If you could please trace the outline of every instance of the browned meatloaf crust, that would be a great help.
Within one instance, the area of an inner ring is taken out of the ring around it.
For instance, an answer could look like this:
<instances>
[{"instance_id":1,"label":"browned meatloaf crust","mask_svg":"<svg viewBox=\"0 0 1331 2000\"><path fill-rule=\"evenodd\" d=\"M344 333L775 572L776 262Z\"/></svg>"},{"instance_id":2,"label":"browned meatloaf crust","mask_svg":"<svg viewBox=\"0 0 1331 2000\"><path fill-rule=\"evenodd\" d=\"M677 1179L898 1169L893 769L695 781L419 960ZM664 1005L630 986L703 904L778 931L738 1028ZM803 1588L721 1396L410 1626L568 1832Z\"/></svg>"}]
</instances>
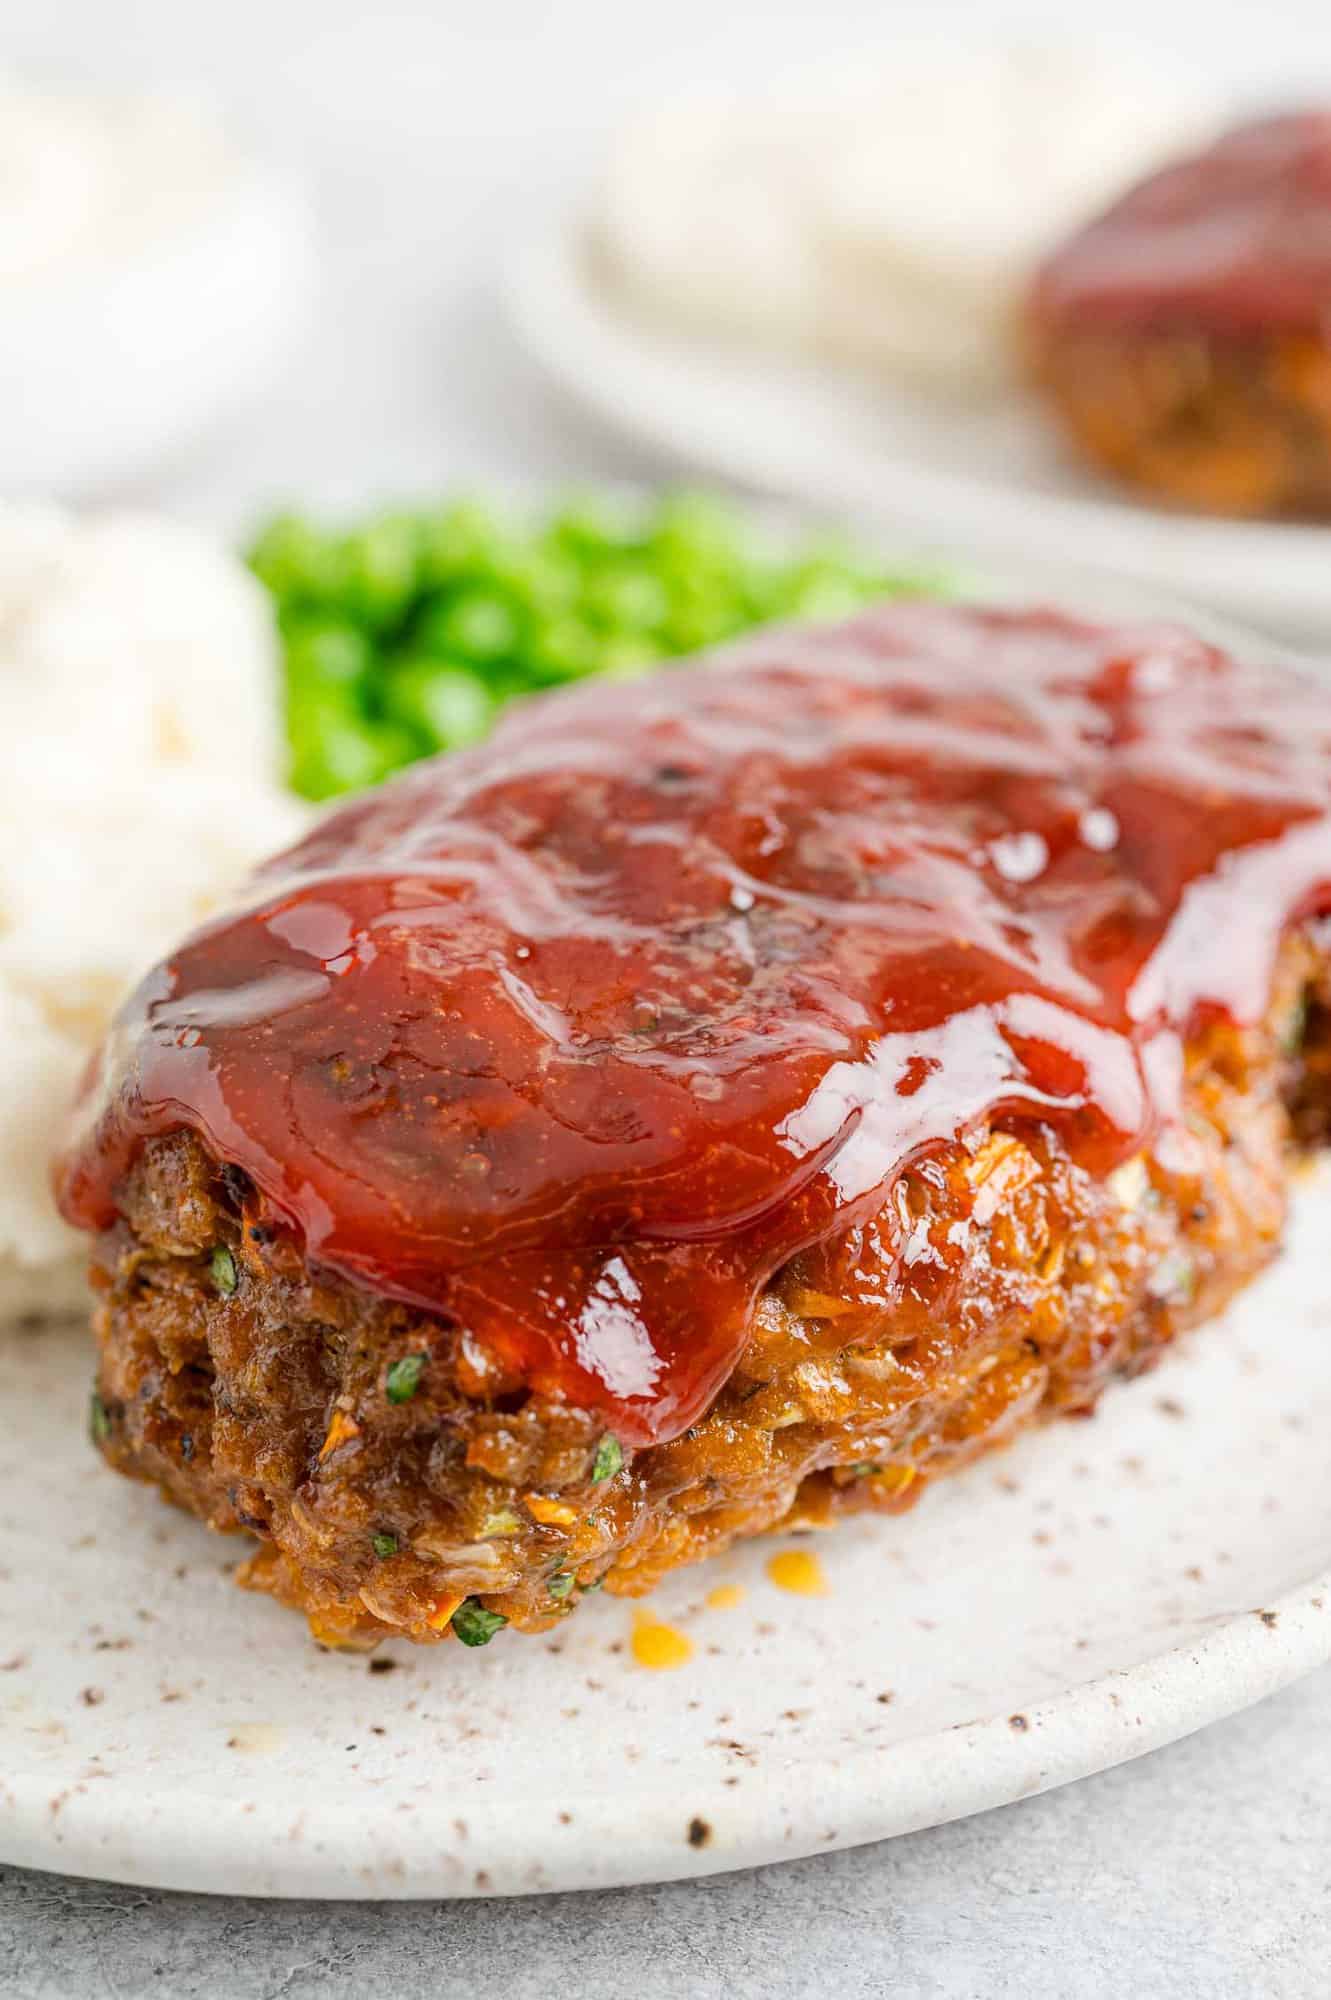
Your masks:
<instances>
[{"instance_id":1,"label":"browned meatloaf crust","mask_svg":"<svg viewBox=\"0 0 1331 2000\"><path fill-rule=\"evenodd\" d=\"M185 1132L151 1142L123 1194L123 1221L101 1239L95 1276L100 1364L92 1425L108 1458L218 1527L259 1537L244 1580L304 1610L319 1640L365 1646L396 1632L425 1642L445 1635L460 1603L537 1631L564 1617L587 1589L642 1593L666 1572L770 1526L818 1524L843 1509L909 1507L931 1480L1004 1441L1040 1415L1087 1413L1111 1376L1145 1369L1180 1329L1211 1314L1270 1258L1278 1242L1297 1143L1319 1139L1326 1095L1325 956L1301 933L1286 942L1271 1010L1258 1028L1212 1027L1189 1046L1185 1097L1192 1158L1139 1156L1101 1182L1075 1165L1052 1129L1023 1118L982 1132L907 1171L882 1234L885 1246L908 1234L911 1250L874 1314L806 1284L798 1257L769 1286L738 1367L703 1419L673 1441L630 1453L592 1412L528 1393L452 1327L309 1268L295 1237L260 1223L252 1189ZM894 1260L870 1223L845 1246L859 1273ZM464 1621L458 1629L484 1636L497 1620Z\"/></svg>"},{"instance_id":2,"label":"browned meatloaf crust","mask_svg":"<svg viewBox=\"0 0 1331 2000\"><path fill-rule=\"evenodd\" d=\"M1025 321L1034 376L1066 430L1085 454L1118 477L1184 506L1221 514L1326 517L1331 510L1331 113L1324 107L1252 120L1153 173L1072 234L1045 262L1033 283Z\"/></svg>"},{"instance_id":3,"label":"browned meatloaf crust","mask_svg":"<svg viewBox=\"0 0 1331 2000\"><path fill-rule=\"evenodd\" d=\"M1078 446L1111 473L1186 507L1239 516L1331 515L1331 340L1311 333L1224 340L1193 331L1047 333L1037 327L1029 337L1034 373Z\"/></svg>"}]
</instances>

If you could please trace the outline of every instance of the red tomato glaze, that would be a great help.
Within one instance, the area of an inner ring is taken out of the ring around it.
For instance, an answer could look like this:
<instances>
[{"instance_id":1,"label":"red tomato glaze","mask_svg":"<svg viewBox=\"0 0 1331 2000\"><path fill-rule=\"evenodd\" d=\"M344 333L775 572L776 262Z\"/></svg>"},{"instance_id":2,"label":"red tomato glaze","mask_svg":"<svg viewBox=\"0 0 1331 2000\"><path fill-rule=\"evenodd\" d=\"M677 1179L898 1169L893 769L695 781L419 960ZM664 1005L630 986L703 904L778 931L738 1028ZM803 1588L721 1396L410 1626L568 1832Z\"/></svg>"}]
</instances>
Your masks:
<instances>
[{"instance_id":1,"label":"red tomato glaze","mask_svg":"<svg viewBox=\"0 0 1331 2000\"><path fill-rule=\"evenodd\" d=\"M758 1291L783 1261L875 1212L906 1163L1005 1112L1050 1119L1090 1171L1105 1172L1177 1118L1182 1036L1208 1007L1245 1021L1261 1014L1281 929L1331 891L1331 695L1283 670L1246 668L1171 627L1102 630L1051 614L895 605L839 628L760 635L704 664L626 685L596 684L518 708L483 749L426 764L332 813L301 845L259 871L240 910L207 924L150 975L122 1012L57 1175L64 1214L89 1229L112 1223L120 1179L143 1137L185 1125L246 1171L319 1262L366 1286L442 1313L521 1368L535 1387L595 1406L632 1442L674 1436L706 1408L738 1358Z\"/></svg>"},{"instance_id":2,"label":"red tomato glaze","mask_svg":"<svg viewBox=\"0 0 1331 2000\"><path fill-rule=\"evenodd\" d=\"M1185 326L1239 337L1271 331L1331 333L1331 113L1331 109L1273 117L1243 125L1204 151L1148 177L1050 257L1036 280L1032 309L1043 323L1104 328Z\"/></svg>"}]
</instances>

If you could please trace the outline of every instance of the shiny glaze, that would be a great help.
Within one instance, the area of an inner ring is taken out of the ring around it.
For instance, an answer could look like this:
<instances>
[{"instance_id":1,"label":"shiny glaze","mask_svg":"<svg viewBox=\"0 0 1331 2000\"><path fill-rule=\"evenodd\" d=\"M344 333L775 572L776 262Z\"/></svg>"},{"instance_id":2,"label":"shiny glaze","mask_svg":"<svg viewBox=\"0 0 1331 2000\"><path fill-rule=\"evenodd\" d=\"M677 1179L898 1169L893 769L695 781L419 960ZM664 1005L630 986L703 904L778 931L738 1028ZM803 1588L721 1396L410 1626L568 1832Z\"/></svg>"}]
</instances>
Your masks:
<instances>
[{"instance_id":1,"label":"shiny glaze","mask_svg":"<svg viewBox=\"0 0 1331 2000\"><path fill-rule=\"evenodd\" d=\"M707 1407L743 1348L757 1292L785 1260L877 1212L906 1164L1003 1114L1048 1119L1090 1172L1106 1172L1178 1119L1182 1037L1209 1008L1243 1021L1259 1017L1286 921L1331 899L1331 694L1282 670L1243 667L1173 628L1097 629L1056 615L897 604L838 628L763 634L705 664L627 685L597 684L515 710L484 749L427 764L341 809L255 877L243 909L209 923L148 977L122 1014L57 1177L64 1214L89 1229L114 1221L117 1185L144 1136L186 1125L247 1172L319 1262L362 1284L447 1315L541 1389L591 1405L632 1442L675 1436Z\"/></svg>"},{"instance_id":2,"label":"shiny glaze","mask_svg":"<svg viewBox=\"0 0 1331 2000\"><path fill-rule=\"evenodd\" d=\"M1274 330L1331 334L1331 109L1274 117L1243 125L1201 153L1165 168L1134 188L1050 257L1036 281L1033 304L1037 319L1056 324L1108 329L1148 325L1189 326L1240 337Z\"/></svg>"}]
</instances>

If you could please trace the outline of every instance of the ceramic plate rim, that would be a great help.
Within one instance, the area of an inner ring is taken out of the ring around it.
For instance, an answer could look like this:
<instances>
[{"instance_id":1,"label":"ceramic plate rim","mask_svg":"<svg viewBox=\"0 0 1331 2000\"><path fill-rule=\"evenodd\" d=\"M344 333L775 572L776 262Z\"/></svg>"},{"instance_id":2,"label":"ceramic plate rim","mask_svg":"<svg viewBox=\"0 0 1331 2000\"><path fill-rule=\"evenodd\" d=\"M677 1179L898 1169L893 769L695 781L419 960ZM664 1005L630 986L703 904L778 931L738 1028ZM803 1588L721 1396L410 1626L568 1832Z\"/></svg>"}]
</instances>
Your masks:
<instances>
[{"instance_id":1,"label":"ceramic plate rim","mask_svg":"<svg viewBox=\"0 0 1331 2000\"><path fill-rule=\"evenodd\" d=\"M518 244L504 267L500 292L510 326L524 350L575 402L607 424L680 462L694 462L716 475L811 506L912 521L928 554L968 546L1017 560L1036 547L1051 564L1131 578L1301 636L1331 637L1331 525L1212 519L1138 504L1111 489L1066 495L1000 485L916 460L883 454L862 461L751 432L741 442L679 427L686 396L666 404L634 395L633 360L653 342L679 350L678 375L686 373L689 336L642 332L587 277L586 230L576 223ZM746 352L746 370L799 365ZM713 364L727 357L724 345L701 343Z\"/></svg>"},{"instance_id":2,"label":"ceramic plate rim","mask_svg":"<svg viewBox=\"0 0 1331 2000\"><path fill-rule=\"evenodd\" d=\"M1331 1660L1331 1574L1331 1568L1266 1605L1244 1609L1209 1634L1026 1705L1017 1720L997 1713L867 1751L891 1764L891 1805L856 1781L854 1760L821 1769L827 1836L777 1836L770 1808L745 1829L726 1826L734 1795L691 1782L690 1811L713 1814L707 1844L696 1848L681 1838L679 1810L654 1815L644 1831L642 1788L625 1788L608 1811L604 1793L580 1796L577 1833L561 1845L556 1876L545 1876L549 1836L514 1813L506 1856L479 1871L429 1880L422 1864L376 1883L366 1901L451 1900L601 1889L703 1877L863 1845L962 1819L1091 1776L1176 1741L1263 1699ZM115 1799L94 1794L73 1838L56 1848L44 1833L51 1819L49 1788L35 1775L25 1786L5 1781L11 1811L3 1823L3 1859L7 1864L157 1889L267 1899L356 1900L354 1878L363 1857L363 1832L354 1811L336 1806L321 1829L325 1842L317 1862L283 1860L280 1885L262 1854L237 1866L236 1844L246 1829L238 1800L195 1825L187 1851L169 1821L122 1860L108 1862L107 1839L124 1839ZM971 1783L942 1805L932 1764L946 1744L948 1768L971 1763ZM782 1778L801 1775L813 1756L783 1766Z\"/></svg>"}]
</instances>

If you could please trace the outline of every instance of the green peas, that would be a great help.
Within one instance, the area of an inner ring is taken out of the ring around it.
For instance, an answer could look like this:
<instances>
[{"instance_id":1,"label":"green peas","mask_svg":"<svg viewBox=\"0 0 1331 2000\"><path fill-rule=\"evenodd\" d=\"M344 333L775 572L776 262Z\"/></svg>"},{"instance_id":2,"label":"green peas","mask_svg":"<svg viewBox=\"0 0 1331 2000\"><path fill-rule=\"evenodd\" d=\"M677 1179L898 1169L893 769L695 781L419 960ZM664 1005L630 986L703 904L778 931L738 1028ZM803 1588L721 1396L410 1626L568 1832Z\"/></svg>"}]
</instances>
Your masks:
<instances>
[{"instance_id":1,"label":"green peas","mask_svg":"<svg viewBox=\"0 0 1331 2000\"><path fill-rule=\"evenodd\" d=\"M425 738L431 750L458 749L481 740L488 732L495 714L495 700L477 673L468 667L427 659L413 659L392 669L384 698L389 716Z\"/></svg>"},{"instance_id":2,"label":"green peas","mask_svg":"<svg viewBox=\"0 0 1331 2000\"><path fill-rule=\"evenodd\" d=\"M704 570L739 570L746 563L741 520L734 508L706 494L673 494L657 510L649 543L663 565L680 574L695 576Z\"/></svg>"},{"instance_id":3,"label":"green peas","mask_svg":"<svg viewBox=\"0 0 1331 2000\"><path fill-rule=\"evenodd\" d=\"M341 582L341 565L336 543L301 517L289 514L276 517L259 537L249 557L253 570L281 605L321 601L337 592Z\"/></svg>"},{"instance_id":4,"label":"green peas","mask_svg":"<svg viewBox=\"0 0 1331 2000\"><path fill-rule=\"evenodd\" d=\"M609 679L634 679L650 671L662 661L663 653L650 640L624 635L610 637L602 644L596 672Z\"/></svg>"},{"instance_id":5,"label":"green peas","mask_svg":"<svg viewBox=\"0 0 1331 2000\"><path fill-rule=\"evenodd\" d=\"M511 657L521 643L522 623L514 604L504 596L489 590L467 589L445 602L432 606L418 624L417 641L423 651L451 658L461 658L482 665L495 665Z\"/></svg>"},{"instance_id":6,"label":"green peas","mask_svg":"<svg viewBox=\"0 0 1331 2000\"><path fill-rule=\"evenodd\" d=\"M534 635L531 659L533 678L537 684L549 684L581 678L598 671L602 650L600 634L583 618L570 616L549 621Z\"/></svg>"},{"instance_id":7,"label":"green peas","mask_svg":"<svg viewBox=\"0 0 1331 2000\"><path fill-rule=\"evenodd\" d=\"M428 590L442 589L488 570L503 553L504 537L495 518L482 504L461 499L425 516L420 523L420 548L423 586Z\"/></svg>"},{"instance_id":8,"label":"green peas","mask_svg":"<svg viewBox=\"0 0 1331 2000\"><path fill-rule=\"evenodd\" d=\"M400 624L405 618L413 602L422 561L422 542L418 524L409 517L388 513L346 538L341 547L346 570L345 597L347 608L373 631Z\"/></svg>"},{"instance_id":9,"label":"green peas","mask_svg":"<svg viewBox=\"0 0 1331 2000\"><path fill-rule=\"evenodd\" d=\"M571 614L576 608L584 588L584 574L577 562L558 548L539 543L529 548L519 547L506 553L496 562L493 572L494 583L525 608L530 618L537 620Z\"/></svg>"},{"instance_id":10,"label":"green peas","mask_svg":"<svg viewBox=\"0 0 1331 2000\"><path fill-rule=\"evenodd\" d=\"M319 801L372 785L421 752L405 727L372 723L352 704L325 698L293 695L288 701L287 728L291 748L290 779L293 789L308 799Z\"/></svg>"},{"instance_id":11,"label":"green peas","mask_svg":"<svg viewBox=\"0 0 1331 2000\"><path fill-rule=\"evenodd\" d=\"M591 619L611 629L629 629L636 632L657 630L665 624L670 612L670 593L664 580L650 569L640 565L616 565L606 569L588 583L584 599L585 609Z\"/></svg>"},{"instance_id":12,"label":"green peas","mask_svg":"<svg viewBox=\"0 0 1331 2000\"><path fill-rule=\"evenodd\" d=\"M813 619L833 619L848 616L865 605L866 593L862 582L842 564L829 560L814 560L803 566L800 574L792 579L786 596L785 607L788 615Z\"/></svg>"},{"instance_id":13,"label":"green peas","mask_svg":"<svg viewBox=\"0 0 1331 2000\"><path fill-rule=\"evenodd\" d=\"M671 653L687 653L722 641L753 622L724 586L702 577L690 578L672 593L670 612L664 628L664 638Z\"/></svg>"},{"instance_id":14,"label":"green peas","mask_svg":"<svg viewBox=\"0 0 1331 2000\"><path fill-rule=\"evenodd\" d=\"M676 494L642 508L595 496L572 496L537 521L518 519L471 497L417 510L385 510L339 533L290 512L271 521L252 546L250 563L275 600L284 654L290 783L304 796L319 801L370 785L420 756L481 741L507 701L585 677L634 678L665 660L717 643L772 618L841 616L886 595L941 593L940 579L893 576L851 548L826 538L791 548L764 541L736 507L706 495Z\"/></svg>"},{"instance_id":15,"label":"green peas","mask_svg":"<svg viewBox=\"0 0 1331 2000\"><path fill-rule=\"evenodd\" d=\"M628 510L593 496L582 496L569 499L552 517L547 532L549 543L588 565L596 563L611 555L643 546L644 532L642 524L633 520Z\"/></svg>"},{"instance_id":16,"label":"green peas","mask_svg":"<svg viewBox=\"0 0 1331 2000\"><path fill-rule=\"evenodd\" d=\"M376 655L368 636L352 624L325 617L304 614L284 624L286 669L290 685L312 689L353 689L367 687Z\"/></svg>"}]
</instances>

